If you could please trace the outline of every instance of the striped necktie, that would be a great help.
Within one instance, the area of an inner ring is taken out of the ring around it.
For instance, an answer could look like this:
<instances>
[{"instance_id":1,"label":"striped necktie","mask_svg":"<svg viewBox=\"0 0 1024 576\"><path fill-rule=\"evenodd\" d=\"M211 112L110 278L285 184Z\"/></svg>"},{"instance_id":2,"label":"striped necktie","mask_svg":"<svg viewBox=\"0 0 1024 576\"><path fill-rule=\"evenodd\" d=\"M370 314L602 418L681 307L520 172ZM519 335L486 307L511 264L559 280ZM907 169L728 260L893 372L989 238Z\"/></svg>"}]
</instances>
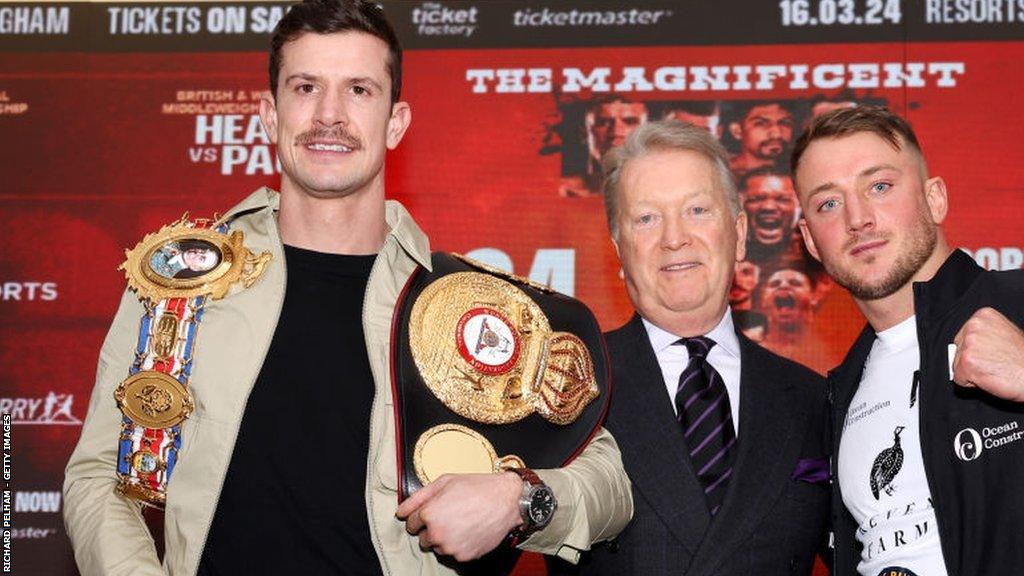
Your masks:
<instances>
[{"instance_id":1,"label":"striped necktie","mask_svg":"<svg viewBox=\"0 0 1024 576\"><path fill-rule=\"evenodd\" d=\"M674 344L686 345L690 357L688 364L681 374L675 397L675 404L692 465L704 490L706 502L712 515L717 513L722 503L735 458L736 435L732 419L729 397L721 376L706 360L707 354L716 342L703 336L681 339Z\"/></svg>"}]
</instances>

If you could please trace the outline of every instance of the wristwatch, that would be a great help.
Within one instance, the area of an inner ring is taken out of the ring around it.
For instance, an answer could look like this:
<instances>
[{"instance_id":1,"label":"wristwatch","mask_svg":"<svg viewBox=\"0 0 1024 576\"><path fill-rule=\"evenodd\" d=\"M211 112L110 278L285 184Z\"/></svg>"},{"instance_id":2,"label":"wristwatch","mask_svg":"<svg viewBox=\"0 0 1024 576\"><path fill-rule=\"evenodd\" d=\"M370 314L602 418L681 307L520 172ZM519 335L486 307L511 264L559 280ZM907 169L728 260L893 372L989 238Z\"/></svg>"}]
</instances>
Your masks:
<instances>
[{"instance_id":1,"label":"wristwatch","mask_svg":"<svg viewBox=\"0 0 1024 576\"><path fill-rule=\"evenodd\" d=\"M523 480L523 490L519 500L519 508L523 524L510 534L513 545L520 543L535 532L544 528L549 524L557 508L557 501L551 488L546 485L533 470L525 468L512 468L508 470L515 473Z\"/></svg>"}]
</instances>

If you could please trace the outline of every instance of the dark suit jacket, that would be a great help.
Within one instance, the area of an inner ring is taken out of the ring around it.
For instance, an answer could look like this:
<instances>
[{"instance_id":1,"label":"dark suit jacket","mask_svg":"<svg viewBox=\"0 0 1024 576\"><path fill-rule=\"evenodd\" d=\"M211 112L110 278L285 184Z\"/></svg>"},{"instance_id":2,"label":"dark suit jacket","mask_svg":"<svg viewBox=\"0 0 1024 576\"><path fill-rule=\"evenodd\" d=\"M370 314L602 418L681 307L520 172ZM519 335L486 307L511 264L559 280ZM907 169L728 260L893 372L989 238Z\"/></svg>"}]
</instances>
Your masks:
<instances>
[{"instance_id":1,"label":"dark suit jacket","mask_svg":"<svg viewBox=\"0 0 1024 576\"><path fill-rule=\"evenodd\" d=\"M704 576L811 574L815 554L824 544L829 506L828 481L810 482L793 478L801 459L812 459L822 465L827 457L826 380L807 368L775 355L739 334L741 354L740 415L737 458L721 511L712 519L704 502L703 491L687 457L687 451L657 360L639 315L606 336L613 367L614 392L606 425L620 445L625 468L632 482L635 511L633 520L614 542L599 545L582 559L578 568L562 564L550 567L553 574L644 576L669 575Z\"/></svg>"}]
</instances>

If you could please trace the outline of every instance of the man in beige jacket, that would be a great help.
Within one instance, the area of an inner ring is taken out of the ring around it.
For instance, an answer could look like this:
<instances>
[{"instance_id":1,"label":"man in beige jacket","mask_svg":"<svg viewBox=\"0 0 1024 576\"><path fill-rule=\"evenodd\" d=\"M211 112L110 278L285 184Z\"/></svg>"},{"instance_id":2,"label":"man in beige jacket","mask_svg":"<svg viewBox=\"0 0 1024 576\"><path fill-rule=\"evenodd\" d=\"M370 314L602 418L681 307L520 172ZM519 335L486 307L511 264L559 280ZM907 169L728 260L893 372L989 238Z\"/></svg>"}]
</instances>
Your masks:
<instances>
[{"instance_id":1,"label":"man in beige jacket","mask_svg":"<svg viewBox=\"0 0 1024 576\"><path fill-rule=\"evenodd\" d=\"M271 261L253 286L207 302L190 364L195 409L182 426L180 453L166 492L163 565L136 502L117 494L118 440L123 421L112 395L133 363L144 307L134 293L126 292L100 355L97 379L82 437L66 469L65 518L81 573L102 575L278 573L454 574L455 563L475 559L500 546L507 535L524 523L518 507L524 481L514 473L443 476L398 507L393 400L388 371L392 314L401 289L417 264L430 268L429 242L400 204L384 199L384 156L401 141L412 117L408 103L399 101L402 52L379 7L362 0L308 0L289 11L274 33L271 55L271 95L261 103L261 120L277 148L283 172L280 193L262 188L228 212L221 221L244 234L246 247L254 253L270 252ZM602 429L570 466L536 472L558 500L551 522L518 545L522 548L574 560L594 542L614 537L633 513L629 486L615 441Z\"/></svg>"}]
</instances>

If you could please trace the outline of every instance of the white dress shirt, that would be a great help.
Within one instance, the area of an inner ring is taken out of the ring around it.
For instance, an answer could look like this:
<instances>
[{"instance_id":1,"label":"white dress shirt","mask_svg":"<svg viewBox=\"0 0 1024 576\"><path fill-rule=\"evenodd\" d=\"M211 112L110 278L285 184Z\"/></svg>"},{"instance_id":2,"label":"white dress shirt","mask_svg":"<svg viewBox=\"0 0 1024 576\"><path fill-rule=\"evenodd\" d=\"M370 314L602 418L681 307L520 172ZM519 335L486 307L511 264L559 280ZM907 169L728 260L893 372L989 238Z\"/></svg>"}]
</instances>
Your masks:
<instances>
[{"instance_id":1,"label":"white dress shirt","mask_svg":"<svg viewBox=\"0 0 1024 576\"><path fill-rule=\"evenodd\" d=\"M725 385L728 394L734 428L738 438L741 361L739 343L734 327L731 311L728 307L722 319L706 336L716 343L711 349L706 360L718 371ZM675 397L680 377L689 361L689 354L685 345L673 345L681 338L643 319L649 339L658 361L672 408L676 412Z\"/></svg>"}]
</instances>

